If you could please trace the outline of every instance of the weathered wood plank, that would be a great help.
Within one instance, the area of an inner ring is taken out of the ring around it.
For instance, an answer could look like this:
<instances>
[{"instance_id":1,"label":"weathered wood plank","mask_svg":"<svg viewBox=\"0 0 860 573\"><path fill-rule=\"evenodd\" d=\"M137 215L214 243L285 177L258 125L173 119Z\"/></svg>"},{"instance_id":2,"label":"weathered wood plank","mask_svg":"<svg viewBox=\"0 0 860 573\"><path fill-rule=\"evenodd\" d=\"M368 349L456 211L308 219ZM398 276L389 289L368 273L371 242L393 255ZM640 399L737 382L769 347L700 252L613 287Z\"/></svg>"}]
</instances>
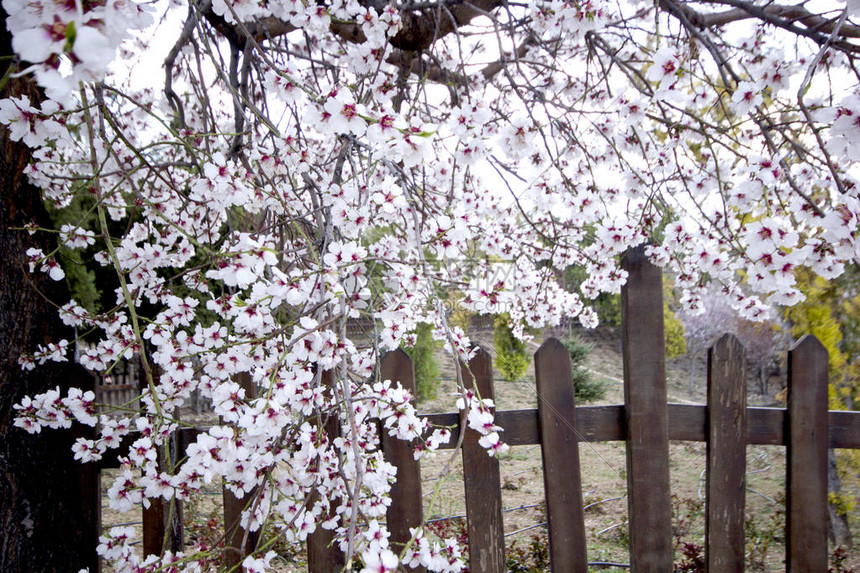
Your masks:
<instances>
[{"instance_id":1,"label":"weathered wood plank","mask_svg":"<svg viewBox=\"0 0 860 573\"><path fill-rule=\"evenodd\" d=\"M308 536L306 544L308 568L309 573L337 573L345 569L345 556L335 542L333 531L322 528L318 521L315 531ZM314 491L309 501L313 504L318 498L318 493Z\"/></svg>"},{"instance_id":2,"label":"weathered wood plank","mask_svg":"<svg viewBox=\"0 0 860 573\"><path fill-rule=\"evenodd\" d=\"M480 435L474 430L468 428L463 443L462 454L470 555L470 569L472 573L503 573L505 569L504 540L500 475L498 459L488 455L487 451L479 444ZM479 348L465 371L465 383L467 388L475 387L482 398L494 398L492 367L492 358L484 348Z\"/></svg>"},{"instance_id":3,"label":"weathered wood plank","mask_svg":"<svg viewBox=\"0 0 860 573\"><path fill-rule=\"evenodd\" d=\"M625 439L624 405L611 405L609 406L582 406L576 408L576 427L579 441L620 441ZM540 444L537 409L496 411L496 424L505 429L503 439L509 446L531 445ZM448 443L441 446L442 450L452 448L457 444L459 417L459 413L433 413L425 416L432 425L452 427L452 438Z\"/></svg>"},{"instance_id":4,"label":"weathered wood plank","mask_svg":"<svg viewBox=\"0 0 860 573\"><path fill-rule=\"evenodd\" d=\"M764 445L785 445L785 427L786 411L782 408L771 408L749 407L747 414L747 444Z\"/></svg>"},{"instance_id":5,"label":"weathered wood plank","mask_svg":"<svg viewBox=\"0 0 860 573\"><path fill-rule=\"evenodd\" d=\"M786 445L786 428L787 410L779 408L747 407L747 445ZM704 431L698 429L700 425L704 429L704 406L689 405L669 404L670 426L670 440L704 441ZM829 446L837 448L860 449L860 412L848 411L829 411L827 415L829 427Z\"/></svg>"},{"instance_id":6,"label":"weathered wood plank","mask_svg":"<svg viewBox=\"0 0 860 573\"><path fill-rule=\"evenodd\" d=\"M181 501L173 500L167 501L159 498L150 501L150 507L142 509L142 542L144 555L160 555L166 550L178 552L183 550L183 507ZM168 471L168 466L165 462L167 449L163 446L159 448L158 463L159 471ZM176 453L176 439L171 439L170 455L174 466L177 460Z\"/></svg>"},{"instance_id":7,"label":"weathered wood plank","mask_svg":"<svg viewBox=\"0 0 860 573\"><path fill-rule=\"evenodd\" d=\"M579 440L588 442L621 441L625 439L624 405L578 406L576 410L576 427ZM747 407L747 445L785 445L785 430L786 410L774 408ZM691 441L704 442L706 434L706 406L670 403L667 407L669 424L669 439L676 441ZM514 446L539 444L538 414L536 409L496 411L496 423L504 429L504 439L507 444ZM860 449L860 411L828 411L830 448ZM440 445L440 449L451 449L457 444L459 413L433 413L424 415L432 425L452 427L452 440L447 444ZM119 448L108 451L98 465L100 469L119 468L118 455L127 451L128 447L140 435L135 432L124 437ZM196 428L182 428L178 430L182 451L195 440L199 433L209 431L207 426Z\"/></svg>"},{"instance_id":8,"label":"weathered wood plank","mask_svg":"<svg viewBox=\"0 0 860 573\"><path fill-rule=\"evenodd\" d=\"M596 442L625 440L624 406L619 405L603 406L580 406L576 408L576 426L580 441ZM747 407L747 445L785 445L785 431L786 409ZM706 435L706 405L671 404L667 405L670 440L704 442ZM505 442L512 446L539 444L537 409L498 411L496 415L496 423L505 430ZM830 448L860 449L860 412L850 411L828 411ZM441 445L441 449L451 449L457 444L459 413L435 413L426 415L431 424L452 427L452 438L450 443ZM118 467L108 462L101 467Z\"/></svg>"},{"instance_id":9,"label":"weathered wood plank","mask_svg":"<svg viewBox=\"0 0 860 573\"><path fill-rule=\"evenodd\" d=\"M828 416L829 438L829 446L832 448L847 448L860 449L860 412L854 411L829 411Z\"/></svg>"},{"instance_id":10,"label":"weathered wood plank","mask_svg":"<svg viewBox=\"0 0 860 573\"><path fill-rule=\"evenodd\" d=\"M101 532L101 481L100 470L93 464L86 464L81 467L78 476L78 486L81 498L81 506L83 517L87 526L83 532L82 541L92 551L87 557L88 573L102 573L101 560L96 552L96 548L99 544L99 536Z\"/></svg>"},{"instance_id":11,"label":"weathered wood plank","mask_svg":"<svg viewBox=\"0 0 860 573\"><path fill-rule=\"evenodd\" d=\"M142 546L144 555L161 555L166 549L175 553L183 550L183 507L181 501L175 500L168 501L160 498L150 501L150 506L142 509ZM157 463L160 471L168 471L175 466L180 458L178 435L174 432L171 436L168 443L158 448L158 456ZM141 395L149 391L148 383L141 367L138 383ZM152 377L156 382L161 373L157 367L153 366Z\"/></svg>"},{"instance_id":12,"label":"weathered wood plank","mask_svg":"<svg viewBox=\"0 0 860 573\"><path fill-rule=\"evenodd\" d=\"M345 555L334 541L334 531L322 528L318 522L315 531L308 536L306 546L309 573L335 573L343 570L346 562ZM330 443L340 435L340 423L336 415L330 415L319 422ZM331 391L334 382L332 372L328 370L321 373L320 386ZM318 492L314 490L313 495L318 496Z\"/></svg>"},{"instance_id":13,"label":"weathered wood plank","mask_svg":"<svg viewBox=\"0 0 860 573\"><path fill-rule=\"evenodd\" d=\"M381 438L381 445L385 459L397 468L397 479L390 491L392 502L387 511L387 527L391 535L389 540L395 553L399 553L411 539L410 528L418 528L423 520L420 463L414 459L412 444L393 437L383 428ZM401 348L386 354L381 360L380 371L382 379L396 381L415 396L414 371L412 361ZM424 567L418 567L410 570L424 572Z\"/></svg>"},{"instance_id":14,"label":"weathered wood plank","mask_svg":"<svg viewBox=\"0 0 860 573\"><path fill-rule=\"evenodd\" d=\"M673 567L667 404L664 327L663 320L662 271L648 262L643 245L628 252L622 260L622 267L628 274L628 281L622 289L622 344L627 443L628 510L631 564L633 569L639 571L671 571Z\"/></svg>"},{"instance_id":15,"label":"weathered wood plank","mask_svg":"<svg viewBox=\"0 0 860 573\"><path fill-rule=\"evenodd\" d=\"M560 341L552 337L540 347L534 357L543 466L546 508L549 525L550 564L553 572L588 572L588 566L578 444L575 426L575 405L569 352Z\"/></svg>"},{"instance_id":16,"label":"weathered wood plank","mask_svg":"<svg viewBox=\"0 0 860 573\"><path fill-rule=\"evenodd\" d=\"M241 527L241 514L243 510L253 504L257 492L256 488L244 496L239 497L226 488L222 488L223 508L225 532L225 550L222 563L225 568L229 570L239 565L244 558L256 548L260 534L259 530L252 532ZM249 400L256 397L256 387L249 373L243 372L236 376L236 381L245 392L245 398Z\"/></svg>"},{"instance_id":17,"label":"weathered wood plank","mask_svg":"<svg viewBox=\"0 0 860 573\"><path fill-rule=\"evenodd\" d=\"M166 526L165 521L165 504L163 500L158 499L152 501L148 507L144 507L142 511L142 547L144 556L152 554L161 555L162 551L162 547L165 537ZM142 395L149 390L148 382L142 370L141 370L138 382L140 393ZM159 459L159 465L161 465L161 460ZM139 435L134 439L139 439ZM153 376L157 375L153 372Z\"/></svg>"},{"instance_id":18,"label":"weathered wood plank","mask_svg":"<svg viewBox=\"0 0 860 573\"><path fill-rule=\"evenodd\" d=\"M723 335L708 352L708 431L706 473L706 552L707 572L713 573L742 571L744 567L745 547L744 537L746 480L746 406L745 349L733 335Z\"/></svg>"},{"instance_id":19,"label":"weathered wood plank","mask_svg":"<svg viewBox=\"0 0 860 573\"><path fill-rule=\"evenodd\" d=\"M789 351L788 370L789 384L788 403L787 500L787 546L786 565L787 571L827 571L827 479L828 417L827 412L829 371L827 350L815 337L805 336Z\"/></svg>"}]
</instances>

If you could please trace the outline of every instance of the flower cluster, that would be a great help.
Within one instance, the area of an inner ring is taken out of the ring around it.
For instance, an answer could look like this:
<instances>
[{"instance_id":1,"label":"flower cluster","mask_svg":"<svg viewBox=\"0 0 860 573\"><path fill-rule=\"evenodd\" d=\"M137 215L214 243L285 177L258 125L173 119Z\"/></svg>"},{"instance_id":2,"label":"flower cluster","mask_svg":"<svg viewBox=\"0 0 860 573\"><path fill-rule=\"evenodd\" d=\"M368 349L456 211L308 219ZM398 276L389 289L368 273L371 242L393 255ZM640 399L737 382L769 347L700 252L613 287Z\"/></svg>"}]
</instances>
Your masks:
<instances>
[{"instance_id":1,"label":"flower cluster","mask_svg":"<svg viewBox=\"0 0 860 573\"><path fill-rule=\"evenodd\" d=\"M9 17L6 22L12 37L12 47L22 60L31 64L29 69L35 76L40 85L53 100L63 103L69 102L71 93L76 90L79 82L98 81L104 77L108 67L115 57L116 49L126 38L130 31L148 26L153 21L146 5L130 1L64 3L51 0L30 2L15 0L4 0L3 7Z\"/></svg>"},{"instance_id":2,"label":"flower cluster","mask_svg":"<svg viewBox=\"0 0 860 573\"><path fill-rule=\"evenodd\" d=\"M489 398L480 399L473 390L468 389L458 398L457 403L458 408L467 411L467 426L480 434L479 443L491 457L507 451L509 447L501 441L499 433L503 429L495 424L493 410L494 402Z\"/></svg>"}]
</instances>

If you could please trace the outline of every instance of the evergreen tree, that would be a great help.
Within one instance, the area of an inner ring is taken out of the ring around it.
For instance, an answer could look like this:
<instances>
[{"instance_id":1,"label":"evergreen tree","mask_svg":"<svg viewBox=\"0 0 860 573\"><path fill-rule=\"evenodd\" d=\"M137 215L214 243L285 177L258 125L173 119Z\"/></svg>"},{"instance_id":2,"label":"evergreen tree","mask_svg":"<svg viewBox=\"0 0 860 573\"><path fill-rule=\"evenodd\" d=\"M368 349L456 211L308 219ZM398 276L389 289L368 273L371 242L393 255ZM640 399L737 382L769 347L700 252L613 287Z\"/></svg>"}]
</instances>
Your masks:
<instances>
[{"instance_id":1,"label":"evergreen tree","mask_svg":"<svg viewBox=\"0 0 860 573\"><path fill-rule=\"evenodd\" d=\"M494 344L496 352L496 366L504 379L513 381L518 380L524 376L528 367L527 349L525 343L514 336L509 324L510 320L506 313L496 318L494 324Z\"/></svg>"},{"instance_id":2,"label":"evergreen tree","mask_svg":"<svg viewBox=\"0 0 860 573\"><path fill-rule=\"evenodd\" d=\"M584 365L585 360L593 348L578 337L572 337L563 341L570 355L572 378L576 403L578 404L596 401L605 397L606 391L606 386L604 382L594 377Z\"/></svg>"},{"instance_id":3,"label":"evergreen tree","mask_svg":"<svg viewBox=\"0 0 860 573\"><path fill-rule=\"evenodd\" d=\"M404 347L404 351L409 355L413 362L417 398L418 402L435 399L439 382L439 369L435 358L436 344L432 337L432 325L425 323L420 323L416 330L416 340L414 345L410 347Z\"/></svg>"}]
</instances>

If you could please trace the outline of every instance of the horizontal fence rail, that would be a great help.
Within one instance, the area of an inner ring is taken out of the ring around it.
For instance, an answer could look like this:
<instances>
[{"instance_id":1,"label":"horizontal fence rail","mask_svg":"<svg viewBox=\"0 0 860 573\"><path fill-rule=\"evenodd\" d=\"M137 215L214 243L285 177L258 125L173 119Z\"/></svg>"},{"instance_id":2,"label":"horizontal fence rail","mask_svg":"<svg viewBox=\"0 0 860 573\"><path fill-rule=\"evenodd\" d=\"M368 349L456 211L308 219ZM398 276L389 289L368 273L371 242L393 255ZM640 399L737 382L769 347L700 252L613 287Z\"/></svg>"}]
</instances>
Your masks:
<instances>
[{"instance_id":1,"label":"horizontal fence rail","mask_svg":"<svg viewBox=\"0 0 860 573\"><path fill-rule=\"evenodd\" d=\"M575 417L576 434L580 442L625 441L625 407L621 405L602 406L577 406ZM786 409L778 408L747 407L747 420L746 443L750 445L786 445ZM708 406L668 403L667 408L669 423L669 440L678 441L705 442L707 435L707 418ZM503 428L505 442L512 446L536 445L540 443L538 415L537 409L521 409L496 411L496 424ZM846 411L828 411L829 448L860 449L860 412ZM439 448L453 448L458 438L459 413L434 413L425 416L432 425L452 427L452 440Z\"/></svg>"},{"instance_id":2,"label":"horizontal fence rail","mask_svg":"<svg viewBox=\"0 0 860 573\"><path fill-rule=\"evenodd\" d=\"M577 439L581 442L600 442L625 441L624 405L608 405L604 406L576 406L575 425ZM782 408L747 407L746 445L764 445L785 446L787 410ZM707 406L669 403L667 407L669 422L669 441L707 442ZM538 409L496 410L495 423L503 429L504 442L511 446L540 445ZM829 448L860 449L860 412L850 411L828 411ZM440 449L453 449L458 441L460 413L447 413L422 414L434 427L451 427L452 437L448 443L439 445ZM119 468L118 454L139 437L135 431L124 437L123 444L112 455L106 454L99 463L102 469ZM177 430L180 447L184 448L195 440L199 434L209 430L207 426L192 428L182 428Z\"/></svg>"}]
</instances>

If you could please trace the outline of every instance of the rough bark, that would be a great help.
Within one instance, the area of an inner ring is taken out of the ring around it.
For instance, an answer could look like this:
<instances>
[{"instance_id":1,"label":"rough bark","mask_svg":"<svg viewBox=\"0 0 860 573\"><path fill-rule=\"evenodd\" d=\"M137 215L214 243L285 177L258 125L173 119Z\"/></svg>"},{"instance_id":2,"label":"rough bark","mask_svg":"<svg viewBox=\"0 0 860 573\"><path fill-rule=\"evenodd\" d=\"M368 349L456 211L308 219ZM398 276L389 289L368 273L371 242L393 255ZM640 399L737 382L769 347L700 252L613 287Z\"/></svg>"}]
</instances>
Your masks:
<instances>
[{"instance_id":1,"label":"rough bark","mask_svg":"<svg viewBox=\"0 0 860 573\"><path fill-rule=\"evenodd\" d=\"M70 449L73 440L71 432L50 430L34 437L13 426L15 412L13 407L24 395L38 393L57 386L62 388L88 382L88 376L69 363L40 367L31 372L22 372L16 361L22 352L35 350L35 345L68 336L48 298L63 301L64 285L50 280L43 274L32 276L27 272L25 253L31 246L50 252L50 237L39 233L32 235L16 229L27 223L46 224L48 216L37 190L26 181L23 171L30 159L30 152L24 145L10 141L8 130L0 125L0 280L0 571L69 572L93 566L92 549L92 528L79 490L80 465L74 462ZM10 79L0 97L27 94L32 102L41 97L29 79ZM4 25L0 31L0 55L11 55L10 39Z\"/></svg>"}]
</instances>

